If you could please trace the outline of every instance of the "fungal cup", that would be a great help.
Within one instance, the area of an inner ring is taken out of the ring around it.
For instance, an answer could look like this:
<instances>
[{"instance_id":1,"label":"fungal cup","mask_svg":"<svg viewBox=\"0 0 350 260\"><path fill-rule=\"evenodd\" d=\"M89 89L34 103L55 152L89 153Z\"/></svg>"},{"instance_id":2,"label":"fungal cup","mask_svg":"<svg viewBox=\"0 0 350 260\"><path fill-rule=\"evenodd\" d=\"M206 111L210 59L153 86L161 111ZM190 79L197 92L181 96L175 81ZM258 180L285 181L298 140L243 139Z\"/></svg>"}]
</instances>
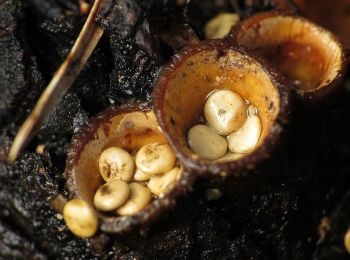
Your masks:
<instances>
[{"instance_id":1,"label":"fungal cup","mask_svg":"<svg viewBox=\"0 0 350 260\"><path fill-rule=\"evenodd\" d=\"M288 120L289 102L289 92L273 69L268 65L250 55L242 49L231 47L221 40L209 40L185 49L174 58L162 71L154 93L154 108L160 125L170 144L185 168L200 175L209 176L239 176L245 170L254 168L257 164L270 156L274 148L278 143L285 124ZM237 160L225 160L213 161L201 158L190 149L186 139L187 134L189 129L200 121L207 96L214 91L222 89L232 90L245 100L247 100L257 108L261 122L261 134L258 142L253 150L242 156L231 156Z\"/></svg>"},{"instance_id":2,"label":"fungal cup","mask_svg":"<svg viewBox=\"0 0 350 260\"><path fill-rule=\"evenodd\" d=\"M336 87L342 78L345 69L344 54L342 45L332 33L308 20L299 16L274 12L268 12L255 15L248 18L239 23L232 31L229 37L227 38L230 43L255 52L265 58L286 77L291 87L296 90L298 94L306 100L314 99L318 99L330 92Z\"/></svg>"},{"instance_id":3,"label":"fungal cup","mask_svg":"<svg viewBox=\"0 0 350 260\"><path fill-rule=\"evenodd\" d=\"M70 198L79 198L85 201L94 208L94 197L96 192L105 182L100 174L98 160L101 154L106 148L113 147L119 147L132 154L145 145L151 143L168 143L160 129L155 115L149 107L139 104L131 104L117 108L110 108L103 112L96 118L91 120L90 124L73 137L73 141L69 150L65 175L67 180L67 184L70 194ZM181 168L181 177L164 195L156 197L143 209L131 215L125 216L120 216L114 213L108 213L101 211L96 211L98 216L101 230L108 233L120 233L128 231L137 226L142 226L157 218L162 212L171 208L175 205L176 199L190 188L193 180L193 175L189 174ZM141 185L134 182L134 184L131 183L131 188ZM119 212L123 212L129 210L125 208ZM130 193L130 197L134 196Z\"/></svg>"}]
</instances>

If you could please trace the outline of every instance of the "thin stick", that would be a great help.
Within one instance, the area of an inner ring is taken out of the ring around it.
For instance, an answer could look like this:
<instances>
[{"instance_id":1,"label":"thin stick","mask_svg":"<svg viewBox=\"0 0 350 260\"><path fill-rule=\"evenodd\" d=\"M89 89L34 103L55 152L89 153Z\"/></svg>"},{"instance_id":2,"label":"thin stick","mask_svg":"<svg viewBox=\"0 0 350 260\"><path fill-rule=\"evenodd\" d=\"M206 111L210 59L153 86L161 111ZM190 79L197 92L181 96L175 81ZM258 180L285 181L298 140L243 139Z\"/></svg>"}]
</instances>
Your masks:
<instances>
[{"instance_id":1,"label":"thin stick","mask_svg":"<svg viewBox=\"0 0 350 260\"><path fill-rule=\"evenodd\" d=\"M95 22L95 19L100 8L104 0L95 0L94 4L86 21L71 51L63 63L53 77L51 81L42 94L31 113L25 121L16 136L9 153L8 160L9 162L13 162L17 159L18 155L25 147L42 124L49 116L55 107L72 84L84 66L103 34L103 29L98 26Z\"/></svg>"}]
</instances>

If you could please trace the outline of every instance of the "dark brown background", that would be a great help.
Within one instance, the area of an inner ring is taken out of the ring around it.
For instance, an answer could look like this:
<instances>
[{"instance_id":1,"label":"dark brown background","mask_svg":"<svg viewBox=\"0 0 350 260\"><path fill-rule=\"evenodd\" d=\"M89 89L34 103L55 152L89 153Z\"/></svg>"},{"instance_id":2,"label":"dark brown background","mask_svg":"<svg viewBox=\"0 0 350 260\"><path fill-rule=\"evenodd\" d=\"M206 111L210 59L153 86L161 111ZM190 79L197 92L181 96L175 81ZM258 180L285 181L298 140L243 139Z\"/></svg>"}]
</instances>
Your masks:
<instances>
[{"instance_id":1,"label":"dark brown background","mask_svg":"<svg viewBox=\"0 0 350 260\"><path fill-rule=\"evenodd\" d=\"M305 107L296 103L292 122L288 130L287 141L282 159L276 160L273 179L253 192L241 192L232 198L225 196L216 201L209 201L204 197L205 183L198 183L194 192L185 200L180 202L174 211L144 231L114 237L101 234L91 240L78 239L69 232L60 218L50 206L49 200L60 194L66 195L65 184L62 175L65 165L65 154L72 135L87 123L88 119L112 104L121 104L133 98L150 101L151 94L160 66L166 62L172 54L170 47L160 41L153 29L152 21L156 17L160 18L172 15L190 24L201 38L203 23L220 11L232 11L231 1L194 1L186 8L171 0L153 0L127 1L137 20L136 24L127 23L120 15L120 22L103 37L84 70L20 159L14 165L8 165L4 162L12 139L56 69L68 53L86 17L80 14L76 0L0 0L0 148L0 257L7 259L91 258L142 259L312 259L347 259L342 237L350 224L350 170L349 166L350 150L350 81L345 82L340 94L331 98L325 106ZM346 35L350 18L350 1L330 1L297 1L307 3L302 12L340 34ZM248 15L261 10L272 9L268 1L257 1L253 7L239 0L241 16ZM44 155L35 154L37 144L45 144ZM333 19L345 16L346 22ZM349 47L349 38L342 37Z\"/></svg>"}]
</instances>

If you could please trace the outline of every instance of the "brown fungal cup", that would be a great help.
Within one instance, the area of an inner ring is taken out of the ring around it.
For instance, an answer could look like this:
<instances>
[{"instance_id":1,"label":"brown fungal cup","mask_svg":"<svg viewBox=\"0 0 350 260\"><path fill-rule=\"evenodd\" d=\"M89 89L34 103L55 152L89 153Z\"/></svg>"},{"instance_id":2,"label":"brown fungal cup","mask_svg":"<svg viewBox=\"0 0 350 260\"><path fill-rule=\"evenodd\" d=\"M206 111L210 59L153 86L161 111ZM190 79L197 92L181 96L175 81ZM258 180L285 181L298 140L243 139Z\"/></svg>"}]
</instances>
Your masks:
<instances>
[{"instance_id":1,"label":"brown fungal cup","mask_svg":"<svg viewBox=\"0 0 350 260\"><path fill-rule=\"evenodd\" d=\"M107 148L113 146L119 147L131 153L146 144L155 142L168 143L160 129L155 114L148 107L143 104L133 104L117 108L109 108L94 119L91 120L90 124L74 136L68 155L67 164L65 175L67 180L67 184L71 198L79 198L84 200L93 206L94 195L96 191L104 182L99 172L98 159L101 153ZM172 190L163 197L154 200L145 208L136 214L129 216L119 216L101 212L97 212L101 230L108 233L120 233L128 231L137 226L142 226L157 218L164 211L169 209L175 205L177 197L183 194L191 187L193 176L185 171L183 171L180 179Z\"/></svg>"},{"instance_id":2,"label":"brown fungal cup","mask_svg":"<svg viewBox=\"0 0 350 260\"><path fill-rule=\"evenodd\" d=\"M301 96L306 99L313 99L321 97L335 88L338 84L344 73L345 65L343 48L341 44L333 34L325 29L302 17L274 12L259 13L244 20L235 27L228 38L228 41L234 44L253 51L264 57L270 62L286 77L290 84L297 92Z\"/></svg>"},{"instance_id":3,"label":"brown fungal cup","mask_svg":"<svg viewBox=\"0 0 350 260\"><path fill-rule=\"evenodd\" d=\"M154 107L160 125L170 144L185 167L204 176L238 176L245 170L254 168L257 163L270 156L274 147L278 142L288 117L289 99L289 94L286 87L280 82L272 68L258 61L241 49L230 47L222 40L209 40L188 48L179 53L161 72L154 94ZM244 99L249 101L258 109L262 127L260 138L254 150L237 160L226 162L215 162L203 159L190 150L186 138L188 130L197 123L203 112L203 108L208 94L217 89L227 89L232 90Z\"/></svg>"}]
</instances>

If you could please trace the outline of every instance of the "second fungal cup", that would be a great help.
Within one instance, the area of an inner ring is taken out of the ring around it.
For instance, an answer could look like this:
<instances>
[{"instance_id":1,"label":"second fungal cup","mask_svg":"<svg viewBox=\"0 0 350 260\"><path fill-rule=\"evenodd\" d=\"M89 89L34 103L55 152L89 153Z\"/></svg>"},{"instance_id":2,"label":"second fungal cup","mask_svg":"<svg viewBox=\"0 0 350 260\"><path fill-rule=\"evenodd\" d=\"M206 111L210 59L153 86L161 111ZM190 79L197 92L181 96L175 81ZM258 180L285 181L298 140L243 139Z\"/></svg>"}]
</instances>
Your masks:
<instances>
[{"instance_id":1,"label":"second fungal cup","mask_svg":"<svg viewBox=\"0 0 350 260\"><path fill-rule=\"evenodd\" d=\"M160 125L168 141L185 167L195 172L208 176L238 176L245 170L254 168L257 163L269 157L278 142L288 117L289 93L273 69L259 61L240 49L227 46L225 42L219 40L204 41L195 46L186 49L176 56L161 73L154 95L154 108ZM201 158L190 149L186 139L188 130L200 120L207 97L211 92L222 89L231 90L257 108L261 123L261 134L254 150L244 155L240 159L226 162L215 162Z\"/></svg>"}]
</instances>

